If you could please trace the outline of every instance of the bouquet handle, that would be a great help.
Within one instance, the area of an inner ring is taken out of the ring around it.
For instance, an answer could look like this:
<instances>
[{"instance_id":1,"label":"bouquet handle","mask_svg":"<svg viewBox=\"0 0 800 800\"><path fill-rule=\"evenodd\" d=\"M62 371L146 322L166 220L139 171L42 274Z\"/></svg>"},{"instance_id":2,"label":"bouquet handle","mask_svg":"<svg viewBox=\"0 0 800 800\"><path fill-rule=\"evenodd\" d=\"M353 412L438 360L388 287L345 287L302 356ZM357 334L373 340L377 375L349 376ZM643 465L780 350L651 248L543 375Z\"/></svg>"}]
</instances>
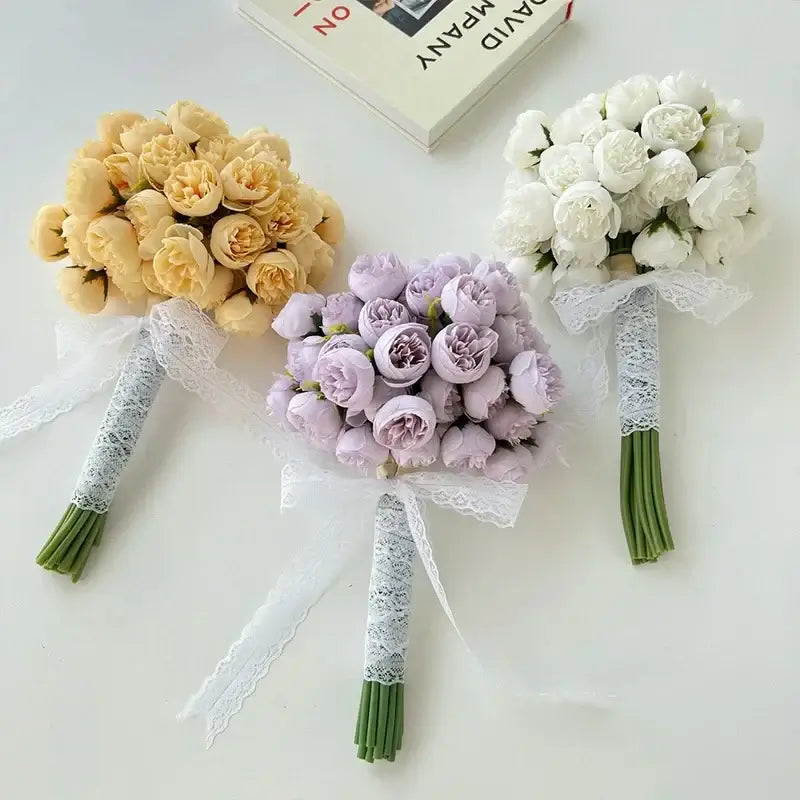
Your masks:
<instances>
[{"instance_id":1,"label":"bouquet handle","mask_svg":"<svg viewBox=\"0 0 800 800\"><path fill-rule=\"evenodd\" d=\"M632 563L637 564L656 561L663 553L674 549L662 488L659 434L659 396L660 392L657 293L653 285L638 287L626 302L617 309L615 316L615 342L618 373L621 438L620 479L620 498L621 514Z\"/></svg>"},{"instance_id":2,"label":"bouquet handle","mask_svg":"<svg viewBox=\"0 0 800 800\"><path fill-rule=\"evenodd\" d=\"M404 672L409 637L408 633L414 563L416 549L403 503L394 495L386 493L379 498L376 510L373 557L369 591L367 625L365 641L365 665L355 738L358 757L369 762L379 759L393 761L402 744L404 721Z\"/></svg>"},{"instance_id":3,"label":"bouquet handle","mask_svg":"<svg viewBox=\"0 0 800 800\"><path fill-rule=\"evenodd\" d=\"M154 402L165 374L157 359L152 345L151 334L146 328L142 328L123 366L104 417L83 467L66 512L37 557L37 563L47 569L71 575L74 583L80 578L93 547L99 545L105 525L106 515L111 504L119 481L137 442L146 418Z\"/></svg>"}]
</instances>

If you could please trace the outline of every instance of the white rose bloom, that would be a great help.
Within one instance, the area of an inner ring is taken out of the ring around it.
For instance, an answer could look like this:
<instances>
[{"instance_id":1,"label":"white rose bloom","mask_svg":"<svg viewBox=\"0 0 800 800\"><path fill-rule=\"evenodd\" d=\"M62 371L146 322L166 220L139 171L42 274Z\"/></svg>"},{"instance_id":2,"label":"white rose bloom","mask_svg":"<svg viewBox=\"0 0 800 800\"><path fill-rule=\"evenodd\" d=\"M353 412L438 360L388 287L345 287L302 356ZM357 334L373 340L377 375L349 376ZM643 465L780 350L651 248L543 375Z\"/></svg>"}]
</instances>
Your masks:
<instances>
[{"instance_id":1,"label":"white rose bloom","mask_svg":"<svg viewBox=\"0 0 800 800\"><path fill-rule=\"evenodd\" d=\"M735 185L738 191L734 208L734 216L742 216L751 210L757 194L757 180L756 169L752 162L748 160L740 168L735 179Z\"/></svg>"},{"instance_id":2,"label":"white rose bloom","mask_svg":"<svg viewBox=\"0 0 800 800\"><path fill-rule=\"evenodd\" d=\"M559 291L566 291L580 286L593 285L601 285L609 282L611 278L610 272L606 266L602 264L598 266L576 266L565 270L559 275L558 280L557 287Z\"/></svg>"},{"instance_id":3,"label":"white rose bloom","mask_svg":"<svg viewBox=\"0 0 800 800\"><path fill-rule=\"evenodd\" d=\"M682 271L689 272L697 272L702 274L706 274L706 262L702 255L695 246L690 253L686 260L680 264L678 268Z\"/></svg>"},{"instance_id":4,"label":"white rose bloom","mask_svg":"<svg viewBox=\"0 0 800 800\"><path fill-rule=\"evenodd\" d=\"M503 208L495 224L495 235L498 245L511 255L523 255L537 249L538 243L550 239L555 232L555 225L553 213L555 199L547 187L540 183L532 183L523 186L506 198Z\"/></svg>"},{"instance_id":5,"label":"white rose bloom","mask_svg":"<svg viewBox=\"0 0 800 800\"><path fill-rule=\"evenodd\" d=\"M666 104L684 104L692 107L703 114L714 107L714 97L706 82L688 73L682 71L675 75L668 75L658 84L658 92L661 103Z\"/></svg>"},{"instance_id":6,"label":"white rose bloom","mask_svg":"<svg viewBox=\"0 0 800 800\"><path fill-rule=\"evenodd\" d=\"M770 227L770 220L757 198L754 202L754 209L746 214L738 218L742 225L744 234L744 238L743 253L751 249L768 234Z\"/></svg>"},{"instance_id":7,"label":"white rose bloom","mask_svg":"<svg viewBox=\"0 0 800 800\"><path fill-rule=\"evenodd\" d=\"M613 238L617 236L621 222L619 209L613 201L608 191L597 182L588 181L575 184L567 189L557 201L554 208L554 219L557 230L564 238L578 242L594 242L607 236Z\"/></svg>"},{"instance_id":8,"label":"white rose bloom","mask_svg":"<svg viewBox=\"0 0 800 800\"><path fill-rule=\"evenodd\" d=\"M550 263L539 269L542 254L536 253L531 255L512 258L506 265L510 272L515 276L524 295L531 300L531 304L541 304L551 297L553 288L553 272Z\"/></svg>"},{"instance_id":9,"label":"white rose bloom","mask_svg":"<svg viewBox=\"0 0 800 800\"><path fill-rule=\"evenodd\" d=\"M633 191L618 195L612 195L612 198L619 208L621 220L620 225L620 231L638 233L647 223L656 218L660 209L650 205L638 191Z\"/></svg>"},{"instance_id":10,"label":"white rose bloom","mask_svg":"<svg viewBox=\"0 0 800 800\"><path fill-rule=\"evenodd\" d=\"M741 222L737 218L733 217L726 221L722 227L712 230L701 230L696 239L696 248L708 264L715 265L743 252L745 248L745 233Z\"/></svg>"},{"instance_id":11,"label":"white rose bloom","mask_svg":"<svg viewBox=\"0 0 800 800\"><path fill-rule=\"evenodd\" d=\"M685 198L675 203L671 204L666 207L666 211L668 218L682 230L688 230L694 228L695 224L691 218L689 204Z\"/></svg>"},{"instance_id":12,"label":"white rose bloom","mask_svg":"<svg viewBox=\"0 0 800 800\"><path fill-rule=\"evenodd\" d=\"M698 171L699 175L703 176L721 167L742 165L746 158L746 154L743 148L738 146L739 129L734 123L717 123L709 126L692 152L691 157Z\"/></svg>"},{"instance_id":13,"label":"white rose bloom","mask_svg":"<svg viewBox=\"0 0 800 800\"><path fill-rule=\"evenodd\" d=\"M549 147L551 143L548 134L550 123L546 115L542 111L531 110L522 113L517 117L516 122L509 135L503 154L506 161L517 169L528 169L538 164L541 153Z\"/></svg>"},{"instance_id":14,"label":"white rose bloom","mask_svg":"<svg viewBox=\"0 0 800 800\"><path fill-rule=\"evenodd\" d=\"M603 137L594 149L593 160L601 184L610 191L619 193L629 192L642 180L649 158L647 146L639 135L629 130L611 131Z\"/></svg>"},{"instance_id":15,"label":"white rose bloom","mask_svg":"<svg viewBox=\"0 0 800 800\"><path fill-rule=\"evenodd\" d=\"M663 104L650 109L644 116L641 126L641 135L651 150L657 153L667 149L676 149L687 152L696 146L703 136L705 130L700 113L693 107L683 104Z\"/></svg>"},{"instance_id":16,"label":"white rose bloom","mask_svg":"<svg viewBox=\"0 0 800 800\"><path fill-rule=\"evenodd\" d=\"M503 198L507 197L518 189L530 183L541 182L538 165L529 169L521 170L513 170L508 174L504 183Z\"/></svg>"},{"instance_id":17,"label":"white rose bloom","mask_svg":"<svg viewBox=\"0 0 800 800\"><path fill-rule=\"evenodd\" d=\"M697 171L686 153L678 149L667 149L651 158L644 171L644 176L636 191L641 194L650 205L658 207L684 199L697 181Z\"/></svg>"},{"instance_id":18,"label":"white rose bloom","mask_svg":"<svg viewBox=\"0 0 800 800\"><path fill-rule=\"evenodd\" d=\"M736 166L726 166L712 172L697 181L687 196L690 217L693 223L702 229L712 229L721 227L730 217L743 215L748 209L750 199L747 193L747 188L738 178L741 168Z\"/></svg>"},{"instance_id":19,"label":"white rose bloom","mask_svg":"<svg viewBox=\"0 0 800 800\"><path fill-rule=\"evenodd\" d=\"M555 145L542 152L539 168L541 178L553 194L557 196L562 194L569 186L582 181L597 181L597 172L592 159L592 151L586 146L577 142L563 145Z\"/></svg>"},{"instance_id":20,"label":"white rose bloom","mask_svg":"<svg viewBox=\"0 0 800 800\"><path fill-rule=\"evenodd\" d=\"M621 130L626 130L625 126L617 120L610 120L606 119L593 123L584 133L580 142L593 150L601 139L609 132Z\"/></svg>"},{"instance_id":21,"label":"white rose bloom","mask_svg":"<svg viewBox=\"0 0 800 800\"><path fill-rule=\"evenodd\" d=\"M678 228L668 220L661 219L651 223L639 233L633 243L632 252L633 257L638 264L655 268L674 269L686 260L693 247L693 242L691 234Z\"/></svg>"},{"instance_id":22,"label":"white rose bloom","mask_svg":"<svg viewBox=\"0 0 800 800\"><path fill-rule=\"evenodd\" d=\"M570 240L557 233L552 240L552 252L558 264L554 280L558 281L564 269L583 268L596 268L609 256L609 244L606 238L599 239L591 242L578 242Z\"/></svg>"},{"instance_id":23,"label":"white rose bloom","mask_svg":"<svg viewBox=\"0 0 800 800\"><path fill-rule=\"evenodd\" d=\"M586 103L581 102L559 114L555 119L550 130L550 138L554 144L568 144L581 141L583 134L594 124L603 120L599 110Z\"/></svg>"},{"instance_id":24,"label":"white rose bloom","mask_svg":"<svg viewBox=\"0 0 800 800\"><path fill-rule=\"evenodd\" d=\"M659 104L658 85L656 80L650 75L636 75L611 87L606 94L606 118L618 120L628 128L632 129L639 125L647 111Z\"/></svg>"},{"instance_id":25,"label":"white rose bloom","mask_svg":"<svg viewBox=\"0 0 800 800\"><path fill-rule=\"evenodd\" d=\"M579 105L588 105L602 115L605 108L605 93L591 93L582 98Z\"/></svg>"},{"instance_id":26,"label":"white rose bloom","mask_svg":"<svg viewBox=\"0 0 800 800\"><path fill-rule=\"evenodd\" d=\"M764 134L764 123L761 118L746 114L742 101L738 98L720 104L716 107L711 122L729 122L737 125L739 130L738 145L748 152L757 151L762 142Z\"/></svg>"}]
</instances>

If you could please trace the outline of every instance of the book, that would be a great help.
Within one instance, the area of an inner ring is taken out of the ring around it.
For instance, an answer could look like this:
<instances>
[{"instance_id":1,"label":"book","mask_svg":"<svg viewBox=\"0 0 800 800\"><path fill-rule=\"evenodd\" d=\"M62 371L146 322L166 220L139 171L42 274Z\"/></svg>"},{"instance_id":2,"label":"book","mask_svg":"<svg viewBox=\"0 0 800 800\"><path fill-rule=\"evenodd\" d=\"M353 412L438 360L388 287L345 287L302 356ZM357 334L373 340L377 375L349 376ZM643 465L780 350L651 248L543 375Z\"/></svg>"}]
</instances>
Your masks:
<instances>
[{"instance_id":1,"label":"book","mask_svg":"<svg viewBox=\"0 0 800 800\"><path fill-rule=\"evenodd\" d=\"M459 119L570 16L572 3L565 0L240 0L238 11L428 151Z\"/></svg>"}]
</instances>

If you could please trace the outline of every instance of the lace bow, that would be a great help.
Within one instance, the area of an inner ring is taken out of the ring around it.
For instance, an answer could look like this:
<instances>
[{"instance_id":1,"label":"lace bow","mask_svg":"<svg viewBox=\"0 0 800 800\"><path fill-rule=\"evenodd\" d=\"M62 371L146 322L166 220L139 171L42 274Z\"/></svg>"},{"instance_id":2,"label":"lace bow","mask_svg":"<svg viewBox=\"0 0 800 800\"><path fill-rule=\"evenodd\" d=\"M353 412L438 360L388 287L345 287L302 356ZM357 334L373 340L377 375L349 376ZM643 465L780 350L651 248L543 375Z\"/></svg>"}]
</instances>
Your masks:
<instances>
[{"instance_id":1,"label":"lace bow","mask_svg":"<svg viewBox=\"0 0 800 800\"><path fill-rule=\"evenodd\" d=\"M402 504L417 551L437 597L448 619L462 639L435 562L425 523L425 504L429 502L501 527L509 527L514 524L527 490L527 486L444 472L413 472L388 480L356 476L318 467L306 461L288 463L282 470L282 509L314 509L310 527L313 534L311 541L294 559L228 653L187 704L180 717L205 716L208 747L223 730L295 635L297 629L342 570L357 546L368 543L378 498L387 493L396 497Z\"/></svg>"},{"instance_id":2,"label":"lace bow","mask_svg":"<svg viewBox=\"0 0 800 800\"><path fill-rule=\"evenodd\" d=\"M579 382L585 386L591 399L587 411L594 411L609 393L609 372L605 354L613 331L612 315L631 300L635 299L642 318L652 316L655 320L655 300L657 295L680 312L688 312L697 318L712 324L718 324L750 298L749 292L730 285L719 279L698 273L664 269L651 271L634 277L613 280L605 284L579 286L556 294L551 303L568 332L577 335L591 329L592 334L589 346L579 368ZM657 427L657 405L653 406L650 398L631 398L620 395L620 414L624 428ZM629 362L632 370L644 365L637 362L657 363L657 335L655 339L656 353L646 352L647 342L637 341L626 342L625 334L618 325L618 353L623 354L622 369ZM638 327L632 323L625 328L636 337ZM629 376L621 370L620 381L624 384L630 376L635 380L636 375ZM658 387L656 382L654 391L657 398ZM637 357L624 357L637 352Z\"/></svg>"},{"instance_id":3,"label":"lace bow","mask_svg":"<svg viewBox=\"0 0 800 800\"><path fill-rule=\"evenodd\" d=\"M56 346L58 366L55 372L5 408L0 408L0 441L12 438L22 433L35 430L91 398L119 375L122 366L141 329L149 328L156 357L165 371L191 389L194 382L205 386L215 380L224 382L226 373L213 365L227 340L227 335L190 301L175 298L155 306L149 317L73 316L56 323ZM245 405L252 397L245 395ZM230 376L238 389L240 384Z\"/></svg>"}]
</instances>

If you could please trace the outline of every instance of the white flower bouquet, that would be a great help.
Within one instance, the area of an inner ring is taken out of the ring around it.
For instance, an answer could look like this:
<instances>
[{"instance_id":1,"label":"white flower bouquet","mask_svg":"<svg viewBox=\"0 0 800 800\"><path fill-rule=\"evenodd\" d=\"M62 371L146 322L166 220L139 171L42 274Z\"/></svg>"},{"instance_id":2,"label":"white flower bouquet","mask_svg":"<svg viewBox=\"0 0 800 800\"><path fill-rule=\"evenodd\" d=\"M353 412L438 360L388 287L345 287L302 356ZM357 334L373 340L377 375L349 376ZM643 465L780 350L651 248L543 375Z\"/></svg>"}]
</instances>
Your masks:
<instances>
[{"instance_id":1,"label":"white flower bouquet","mask_svg":"<svg viewBox=\"0 0 800 800\"><path fill-rule=\"evenodd\" d=\"M58 274L58 287L65 301L75 310L94 316L115 309L138 318L117 338L113 324L91 328L82 342L101 351L103 340L118 344L134 329L137 339L124 361L110 404L64 516L36 558L41 566L80 578L92 548L100 543L112 497L164 376L164 353L171 347L194 348L198 370L212 362L217 353L200 352L203 324L185 308L187 302L210 315L222 331L257 336L264 333L292 293L308 291L326 279L333 265L333 247L343 236L343 217L334 200L301 182L290 167L290 147L282 137L257 127L236 138L222 118L190 101L178 101L161 117L149 118L128 110L106 114L98 122L98 138L83 145L69 167L64 204L44 206L36 215L30 240L36 253L46 261L70 261ZM0 439L33 428L68 409L103 382L90 389L86 384L85 353L82 366L66 365L84 378L59 376L0 412ZM166 324L170 313L195 327L183 330ZM73 384L75 397L64 399L58 382ZM161 339L148 318L152 309L160 316ZM220 344L211 334L212 349Z\"/></svg>"},{"instance_id":2,"label":"white flower bouquet","mask_svg":"<svg viewBox=\"0 0 800 800\"><path fill-rule=\"evenodd\" d=\"M726 282L731 258L752 246L766 230L756 194L756 171L752 159L763 138L763 122L745 113L741 101L720 102L705 83L684 72L661 80L642 74L616 84L604 93L590 95L552 120L538 110L519 114L503 153L513 168L496 225L497 242L513 257L509 265L531 300L550 300L568 331L575 333L595 329L588 361L596 392L607 393L608 376L603 355L611 334L610 318L613 314L618 372L621 431L621 513L633 564L656 561L663 552L674 549L662 488L659 436L659 363L656 301L659 297L676 308L716 324L749 297Z\"/></svg>"}]
</instances>

